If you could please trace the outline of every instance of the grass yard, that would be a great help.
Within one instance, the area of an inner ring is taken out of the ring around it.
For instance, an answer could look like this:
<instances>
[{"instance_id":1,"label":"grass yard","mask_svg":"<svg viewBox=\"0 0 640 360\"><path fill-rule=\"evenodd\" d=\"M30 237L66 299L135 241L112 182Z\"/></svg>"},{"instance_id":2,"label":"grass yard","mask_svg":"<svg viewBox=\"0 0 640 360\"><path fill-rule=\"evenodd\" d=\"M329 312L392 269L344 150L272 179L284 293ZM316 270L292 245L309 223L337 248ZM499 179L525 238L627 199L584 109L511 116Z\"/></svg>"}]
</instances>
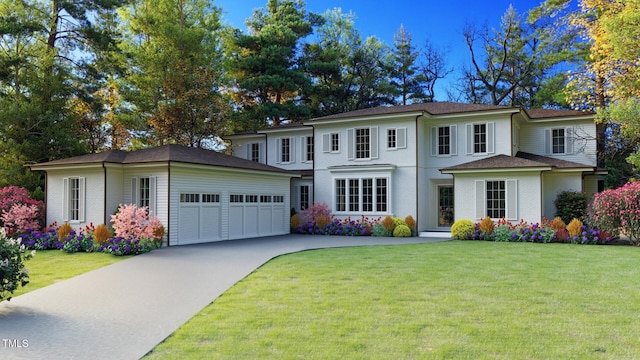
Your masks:
<instances>
[{"instance_id":1,"label":"grass yard","mask_svg":"<svg viewBox=\"0 0 640 360\"><path fill-rule=\"evenodd\" d=\"M453 241L444 243L318 250L283 256L269 262L226 292L149 353L145 359L257 359L261 358L348 359L443 359L630 359L640 354L640 249L631 247Z\"/></svg>"},{"instance_id":2,"label":"grass yard","mask_svg":"<svg viewBox=\"0 0 640 360\"><path fill-rule=\"evenodd\" d=\"M29 271L29 277L30 281L25 287L21 287L12 295L14 297L70 278L128 258L128 256L116 256L100 253L74 253L70 254L59 250L44 250L37 251L35 256L24 264Z\"/></svg>"}]
</instances>

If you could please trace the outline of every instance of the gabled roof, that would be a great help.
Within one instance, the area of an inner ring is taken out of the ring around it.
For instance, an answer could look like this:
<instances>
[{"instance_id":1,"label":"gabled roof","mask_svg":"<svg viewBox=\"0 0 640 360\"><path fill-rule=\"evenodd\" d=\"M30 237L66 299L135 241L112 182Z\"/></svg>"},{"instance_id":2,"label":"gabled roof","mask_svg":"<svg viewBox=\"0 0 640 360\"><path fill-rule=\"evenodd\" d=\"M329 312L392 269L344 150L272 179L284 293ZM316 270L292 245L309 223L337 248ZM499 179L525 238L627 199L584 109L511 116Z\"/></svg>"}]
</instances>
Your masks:
<instances>
[{"instance_id":1,"label":"gabled roof","mask_svg":"<svg viewBox=\"0 0 640 360\"><path fill-rule=\"evenodd\" d=\"M516 156L512 156L501 154L473 161L442 169L440 171L445 173L468 170L510 169L546 168L567 169L583 169L587 168L595 170L595 167L583 164L568 161L524 152L518 152Z\"/></svg>"},{"instance_id":2,"label":"gabled roof","mask_svg":"<svg viewBox=\"0 0 640 360\"><path fill-rule=\"evenodd\" d=\"M79 156L32 165L31 167L38 170L44 170L50 167L56 167L70 165L96 164L103 163L128 164L139 164L159 162L176 162L188 164L205 165L250 170L254 170L285 173L290 173L289 171L279 168L244 159L224 154L217 151L171 144L162 146L128 152L117 150L109 150L104 152Z\"/></svg>"}]
</instances>

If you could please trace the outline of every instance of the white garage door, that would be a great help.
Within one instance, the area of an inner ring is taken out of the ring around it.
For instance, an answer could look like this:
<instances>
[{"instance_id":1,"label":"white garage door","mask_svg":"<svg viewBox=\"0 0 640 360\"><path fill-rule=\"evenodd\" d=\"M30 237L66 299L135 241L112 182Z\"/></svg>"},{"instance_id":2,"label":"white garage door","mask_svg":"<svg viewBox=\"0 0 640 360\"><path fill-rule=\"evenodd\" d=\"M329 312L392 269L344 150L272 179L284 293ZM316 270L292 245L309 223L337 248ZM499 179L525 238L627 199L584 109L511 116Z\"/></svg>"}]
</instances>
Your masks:
<instances>
[{"instance_id":1,"label":"white garage door","mask_svg":"<svg viewBox=\"0 0 640 360\"><path fill-rule=\"evenodd\" d=\"M220 194L186 193L180 194L180 204L178 226L179 245L189 244L221 240L221 209Z\"/></svg>"},{"instance_id":2,"label":"white garage door","mask_svg":"<svg viewBox=\"0 0 640 360\"><path fill-rule=\"evenodd\" d=\"M232 239L238 239L273 235L286 233L289 229L285 229L285 204L283 195L264 195L231 193L226 200L221 194L207 193L180 193L180 200L178 222L178 244L182 245ZM223 224L228 224L228 233L222 232ZM228 212L223 210L228 208Z\"/></svg>"},{"instance_id":3,"label":"white garage door","mask_svg":"<svg viewBox=\"0 0 640 360\"><path fill-rule=\"evenodd\" d=\"M280 234L287 231L283 228L285 213L284 196L278 195L235 194L230 194L229 213L230 217L229 222L229 238L233 239Z\"/></svg>"}]
</instances>

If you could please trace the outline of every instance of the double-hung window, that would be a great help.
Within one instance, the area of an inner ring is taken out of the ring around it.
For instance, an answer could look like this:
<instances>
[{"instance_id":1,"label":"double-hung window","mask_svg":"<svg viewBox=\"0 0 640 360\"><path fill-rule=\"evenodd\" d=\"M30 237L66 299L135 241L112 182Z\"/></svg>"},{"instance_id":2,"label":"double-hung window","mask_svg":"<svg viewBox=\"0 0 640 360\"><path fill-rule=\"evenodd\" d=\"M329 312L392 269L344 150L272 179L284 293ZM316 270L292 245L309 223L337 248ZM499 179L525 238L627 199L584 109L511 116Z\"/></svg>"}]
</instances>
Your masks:
<instances>
[{"instance_id":1,"label":"double-hung window","mask_svg":"<svg viewBox=\"0 0 640 360\"><path fill-rule=\"evenodd\" d=\"M359 129L355 129L355 159L370 159L370 128L361 128Z\"/></svg>"},{"instance_id":2,"label":"double-hung window","mask_svg":"<svg viewBox=\"0 0 640 360\"><path fill-rule=\"evenodd\" d=\"M63 192L64 196L63 203L63 220L71 222L83 222L85 217L85 177L70 177L63 179Z\"/></svg>"},{"instance_id":3,"label":"double-hung window","mask_svg":"<svg viewBox=\"0 0 640 360\"><path fill-rule=\"evenodd\" d=\"M353 128L347 129L347 139L348 143L347 160L363 160L378 159L378 128L376 127L366 128Z\"/></svg>"},{"instance_id":4,"label":"double-hung window","mask_svg":"<svg viewBox=\"0 0 640 360\"><path fill-rule=\"evenodd\" d=\"M249 159L252 161L257 162L261 162L261 144L259 143L252 143L250 144L249 155Z\"/></svg>"},{"instance_id":5,"label":"double-hung window","mask_svg":"<svg viewBox=\"0 0 640 360\"><path fill-rule=\"evenodd\" d=\"M501 180L500 179L492 180L475 180L476 200L476 218L481 219L488 216L493 219L498 219L505 218L508 220L516 220L518 212L517 189L517 180L513 179Z\"/></svg>"},{"instance_id":6,"label":"double-hung window","mask_svg":"<svg viewBox=\"0 0 640 360\"><path fill-rule=\"evenodd\" d=\"M313 136L305 136L307 137L303 137L304 147L304 152L303 157L305 162L313 162L314 158L314 140Z\"/></svg>"},{"instance_id":7,"label":"double-hung window","mask_svg":"<svg viewBox=\"0 0 640 360\"><path fill-rule=\"evenodd\" d=\"M553 128L549 129L545 129L545 154L550 155L558 155L573 154L573 136L574 130L571 128Z\"/></svg>"},{"instance_id":8,"label":"double-hung window","mask_svg":"<svg viewBox=\"0 0 640 360\"><path fill-rule=\"evenodd\" d=\"M467 134L466 133L467 143L467 154L489 154L494 153L494 122L483 123L467 124L466 128Z\"/></svg>"},{"instance_id":9,"label":"double-hung window","mask_svg":"<svg viewBox=\"0 0 640 360\"><path fill-rule=\"evenodd\" d=\"M448 156L457 155L457 125L452 125L450 126L445 126L433 127L431 131L431 139L432 143L431 152L432 156Z\"/></svg>"},{"instance_id":10,"label":"double-hung window","mask_svg":"<svg viewBox=\"0 0 640 360\"><path fill-rule=\"evenodd\" d=\"M294 153L295 145L295 138L290 137L277 138L277 160L276 158L277 163L282 163L286 164L295 162L295 157Z\"/></svg>"},{"instance_id":11,"label":"double-hung window","mask_svg":"<svg viewBox=\"0 0 640 360\"><path fill-rule=\"evenodd\" d=\"M340 153L340 134L336 132L334 133L326 133L322 135L322 151L325 153Z\"/></svg>"},{"instance_id":12,"label":"double-hung window","mask_svg":"<svg viewBox=\"0 0 640 360\"><path fill-rule=\"evenodd\" d=\"M387 131L387 149L394 150L406 148L406 136L407 128L388 128Z\"/></svg>"},{"instance_id":13,"label":"double-hung window","mask_svg":"<svg viewBox=\"0 0 640 360\"><path fill-rule=\"evenodd\" d=\"M136 205L138 207L146 207L150 213L155 213L156 181L156 176L144 176L142 177L132 177L132 185L131 189L132 201L131 203Z\"/></svg>"}]
</instances>

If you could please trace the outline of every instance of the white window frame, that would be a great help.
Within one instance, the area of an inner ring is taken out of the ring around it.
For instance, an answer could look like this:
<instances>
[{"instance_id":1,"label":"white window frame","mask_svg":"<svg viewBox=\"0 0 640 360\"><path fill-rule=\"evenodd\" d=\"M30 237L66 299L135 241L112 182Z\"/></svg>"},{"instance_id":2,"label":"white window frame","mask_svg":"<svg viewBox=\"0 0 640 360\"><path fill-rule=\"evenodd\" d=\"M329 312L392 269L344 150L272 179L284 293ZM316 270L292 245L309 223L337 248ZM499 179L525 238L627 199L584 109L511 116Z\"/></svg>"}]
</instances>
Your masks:
<instances>
[{"instance_id":1,"label":"white window frame","mask_svg":"<svg viewBox=\"0 0 640 360\"><path fill-rule=\"evenodd\" d=\"M574 136L575 132L574 128L570 127L554 127L545 129L545 155L570 155L574 153ZM564 152L555 152L553 141L554 137L553 136L554 132L560 130L564 131Z\"/></svg>"},{"instance_id":2,"label":"white window frame","mask_svg":"<svg viewBox=\"0 0 640 360\"><path fill-rule=\"evenodd\" d=\"M303 163L313 163L314 155L314 140L313 136L303 136L300 138L301 148L301 158Z\"/></svg>"},{"instance_id":3,"label":"white window frame","mask_svg":"<svg viewBox=\"0 0 640 360\"><path fill-rule=\"evenodd\" d=\"M263 151L262 149L263 145L261 142L256 142L252 143L247 144L247 159L255 162L262 163L263 159L262 155Z\"/></svg>"},{"instance_id":4,"label":"white window frame","mask_svg":"<svg viewBox=\"0 0 640 360\"><path fill-rule=\"evenodd\" d=\"M63 179L63 221L71 223L81 223L85 221L86 202L85 204L86 196L86 177L67 177Z\"/></svg>"},{"instance_id":5,"label":"white window frame","mask_svg":"<svg viewBox=\"0 0 640 360\"><path fill-rule=\"evenodd\" d=\"M277 150L277 156L276 163L283 164L290 164L295 163L295 137L285 137L283 138L278 138L276 142ZM285 143L289 143L287 149L285 149ZM287 150L286 155L284 150Z\"/></svg>"},{"instance_id":6,"label":"white window frame","mask_svg":"<svg viewBox=\"0 0 640 360\"><path fill-rule=\"evenodd\" d=\"M323 153L340 153L340 133L336 132L329 133L324 133L322 136L322 149Z\"/></svg>"},{"instance_id":7,"label":"white window frame","mask_svg":"<svg viewBox=\"0 0 640 360\"><path fill-rule=\"evenodd\" d=\"M353 128L347 129L347 140L348 144L347 149L347 159L349 160L364 161L378 159L378 127L366 127L364 128ZM368 130L368 149L358 151L357 146L357 132L363 130ZM361 156L363 155L369 155L367 156Z\"/></svg>"},{"instance_id":8,"label":"white window frame","mask_svg":"<svg viewBox=\"0 0 640 360\"><path fill-rule=\"evenodd\" d=\"M387 128L387 149L392 150L405 149L407 146L407 128ZM394 144L391 143L391 136L392 138L391 132L396 133L393 135L394 139Z\"/></svg>"},{"instance_id":9,"label":"white window frame","mask_svg":"<svg viewBox=\"0 0 640 360\"><path fill-rule=\"evenodd\" d=\"M140 176L138 177L132 177L131 184L131 203L138 207L147 206L149 214L156 214L156 201L157 191L156 187L157 181L157 176ZM147 180L148 178L149 190L148 188L149 199L142 199L142 187ZM142 205L144 200L144 204L148 203L148 205Z\"/></svg>"},{"instance_id":10,"label":"white window frame","mask_svg":"<svg viewBox=\"0 0 640 360\"><path fill-rule=\"evenodd\" d=\"M488 216L487 197L487 182L493 182L500 181L505 183L505 219L512 221L518 221L518 181L515 179L486 179L482 180L475 180L475 211L476 219L479 220ZM493 218L494 220L498 220L498 218Z\"/></svg>"},{"instance_id":11,"label":"white window frame","mask_svg":"<svg viewBox=\"0 0 640 360\"><path fill-rule=\"evenodd\" d=\"M370 175L372 176L353 176L335 177L333 180L333 209L336 214L347 215L356 215L360 214L375 215L381 215L388 214L390 207L390 176ZM371 187L365 190L365 184L370 180ZM385 191L380 192L381 188ZM340 188L337 187L340 183Z\"/></svg>"},{"instance_id":12,"label":"white window frame","mask_svg":"<svg viewBox=\"0 0 640 360\"><path fill-rule=\"evenodd\" d=\"M467 155L474 155L493 154L495 151L495 122L482 122L480 123L474 123L466 124ZM486 144L484 152L475 152L475 125L485 125L485 144Z\"/></svg>"},{"instance_id":13,"label":"white window frame","mask_svg":"<svg viewBox=\"0 0 640 360\"><path fill-rule=\"evenodd\" d=\"M432 127L431 132L431 155L433 156L444 157L457 156L457 125L448 125L446 126L436 126ZM449 154L440 154L441 145L440 140L441 140L440 133L441 128L449 128Z\"/></svg>"}]
</instances>

